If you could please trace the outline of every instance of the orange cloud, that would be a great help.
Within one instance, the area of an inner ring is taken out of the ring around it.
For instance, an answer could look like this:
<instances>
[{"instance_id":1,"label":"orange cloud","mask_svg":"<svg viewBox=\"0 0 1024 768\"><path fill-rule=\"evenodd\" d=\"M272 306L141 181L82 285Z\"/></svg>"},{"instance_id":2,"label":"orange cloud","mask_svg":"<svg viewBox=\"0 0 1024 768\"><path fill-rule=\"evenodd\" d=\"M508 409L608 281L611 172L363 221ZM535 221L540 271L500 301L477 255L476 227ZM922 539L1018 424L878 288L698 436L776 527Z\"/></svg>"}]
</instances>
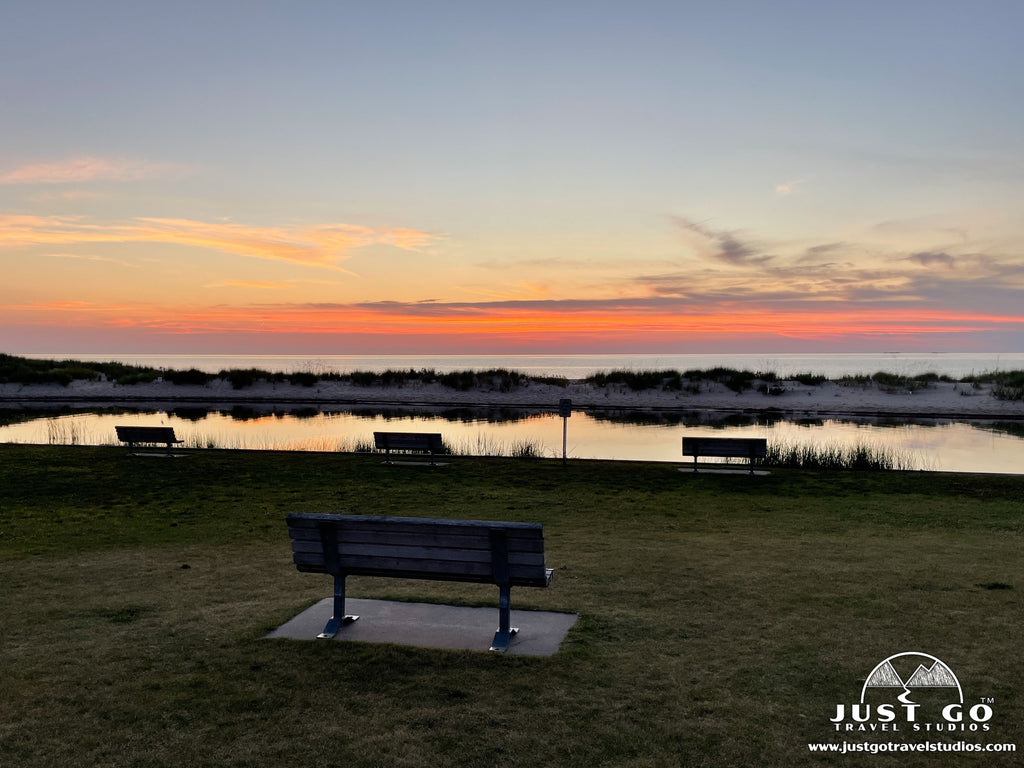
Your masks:
<instances>
[{"instance_id":1,"label":"orange cloud","mask_svg":"<svg viewBox=\"0 0 1024 768\"><path fill-rule=\"evenodd\" d=\"M300 229L255 226L230 223L210 223L186 219L140 218L129 223L97 224L80 217L9 215L0 217L0 247L23 247L37 245L67 245L93 243L149 242L199 247L247 257L278 260L345 271L333 263L353 248L380 243L408 249L416 249L432 242L436 236L426 232L400 228L379 230L340 223Z\"/></svg>"},{"instance_id":2,"label":"orange cloud","mask_svg":"<svg viewBox=\"0 0 1024 768\"><path fill-rule=\"evenodd\" d=\"M110 180L125 181L147 179L162 176L172 169L172 165L129 158L104 158L92 156L78 156L61 162L30 164L9 171L0 175L0 184L49 184L76 183L100 180Z\"/></svg>"}]
</instances>

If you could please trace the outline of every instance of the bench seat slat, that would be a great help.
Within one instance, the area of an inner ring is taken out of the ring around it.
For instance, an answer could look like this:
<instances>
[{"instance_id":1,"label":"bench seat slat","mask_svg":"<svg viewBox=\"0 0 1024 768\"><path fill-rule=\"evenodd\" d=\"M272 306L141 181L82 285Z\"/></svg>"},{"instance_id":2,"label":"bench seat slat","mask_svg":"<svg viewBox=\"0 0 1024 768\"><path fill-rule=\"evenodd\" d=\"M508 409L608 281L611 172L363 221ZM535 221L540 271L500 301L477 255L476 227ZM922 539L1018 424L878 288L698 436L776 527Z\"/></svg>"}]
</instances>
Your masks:
<instances>
[{"instance_id":1,"label":"bench seat slat","mask_svg":"<svg viewBox=\"0 0 1024 768\"><path fill-rule=\"evenodd\" d=\"M746 458L752 456L757 457L764 456L753 448L745 446L719 446L719 447L689 450L683 455L693 455L713 457L733 457Z\"/></svg>"},{"instance_id":2,"label":"bench seat slat","mask_svg":"<svg viewBox=\"0 0 1024 768\"><path fill-rule=\"evenodd\" d=\"M478 529L470 534L456 533L436 533L423 531L391 534L383 530L348 529L342 528L338 531L337 540L352 544L376 544L383 541L395 546L413 546L464 549L477 549L490 552L490 543L487 529ZM544 552L543 539L538 533L524 537L516 531L506 532L509 549L515 551ZM296 542L301 541L320 542L319 528L294 528L289 530L291 539Z\"/></svg>"},{"instance_id":3,"label":"bench seat slat","mask_svg":"<svg viewBox=\"0 0 1024 768\"><path fill-rule=\"evenodd\" d=\"M374 432L375 447L379 449L404 450L438 451L443 447L442 435L438 433L413 433L391 432Z\"/></svg>"},{"instance_id":4,"label":"bench seat slat","mask_svg":"<svg viewBox=\"0 0 1024 768\"><path fill-rule=\"evenodd\" d=\"M344 528L378 529L386 531L450 530L461 529L470 533L477 531L482 527L487 528L492 527L510 531L530 531L543 532L543 526L539 523L467 520L454 520L430 518L373 516L334 514L288 513L289 527L316 529L321 522L329 522Z\"/></svg>"},{"instance_id":5,"label":"bench seat slat","mask_svg":"<svg viewBox=\"0 0 1024 768\"><path fill-rule=\"evenodd\" d=\"M387 543L363 543L339 542L336 548L340 559L360 557L386 557L404 560L419 560L426 559L473 562L491 563L492 559L490 550L472 549L456 549L440 547L410 546L393 546ZM513 564L522 564L543 565L544 553L510 549L508 553L509 562ZM293 551L297 553L322 553L321 543L316 541L293 541Z\"/></svg>"},{"instance_id":6,"label":"bench seat slat","mask_svg":"<svg viewBox=\"0 0 1024 768\"><path fill-rule=\"evenodd\" d=\"M383 558L347 558L340 563L341 570L348 575L385 576L403 578L452 580L484 583L494 583L491 563L427 560L411 561ZM509 565L509 582L515 586L546 586L546 570L543 565ZM321 553L296 553L293 558L297 569L302 572L328 573Z\"/></svg>"},{"instance_id":7,"label":"bench seat slat","mask_svg":"<svg viewBox=\"0 0 1024 768\"><path fill-rule=\"evenodd\" d=\"M149 426L123 426L119 425L114 428L121 442L179 443L183 441L176 439L173 427Z\"/></svg>"},{"instance_id":8,"label":"bench seat slat","mask_svg":"<svg viewBox=\"0 0 1024 768\"><path fill-rule=\"evenodd\" d=\"M764 458L767 451L767 440L763 438L728 438L706 437L683 437L682 444L682 451L684 456L693 456L753 458Z\"/></svg>"}]
</instances>

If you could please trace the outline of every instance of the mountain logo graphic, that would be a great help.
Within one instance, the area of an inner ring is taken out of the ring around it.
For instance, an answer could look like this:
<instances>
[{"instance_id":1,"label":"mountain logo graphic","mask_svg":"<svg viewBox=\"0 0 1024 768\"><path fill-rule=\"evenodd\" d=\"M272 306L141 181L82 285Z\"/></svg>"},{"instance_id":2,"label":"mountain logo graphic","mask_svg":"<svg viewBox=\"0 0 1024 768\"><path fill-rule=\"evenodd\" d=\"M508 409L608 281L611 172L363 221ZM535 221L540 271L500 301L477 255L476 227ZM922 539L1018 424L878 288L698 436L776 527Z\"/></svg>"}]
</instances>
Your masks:
<instances>
[{"instance_id":1,"label":"mountain logo graphic","mask_svg":"<svg viewBox=\"0 0 1024 768\"><path fill-rule=\"evenodd\" d=\"M892 655L878 664L866 678L861 695L861 703L865 702L865 695L870 688L901 688L905 691L897 698L907 704L912 688L942 688L954 690L961 704L963 703L963 693L958 679L949 666L939 659L929 654L917 652L905 652ZM897 666L905 672L903 677L897 670Z\"/></svg>"}]
</instances>

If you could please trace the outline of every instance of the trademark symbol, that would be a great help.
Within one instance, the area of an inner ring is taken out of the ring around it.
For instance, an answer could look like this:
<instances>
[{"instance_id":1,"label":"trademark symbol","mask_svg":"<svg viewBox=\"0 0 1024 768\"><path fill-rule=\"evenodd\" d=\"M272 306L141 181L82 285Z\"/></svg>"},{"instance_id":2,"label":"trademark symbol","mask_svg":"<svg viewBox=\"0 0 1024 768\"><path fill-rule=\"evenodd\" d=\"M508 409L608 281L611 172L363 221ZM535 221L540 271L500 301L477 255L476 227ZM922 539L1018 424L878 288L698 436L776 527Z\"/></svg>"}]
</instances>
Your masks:
<instances>
[{"instance_id":1,"label":"trademark symbol","mask_svg":"<svg viewBox=\"0 0 1024 768\"><path fill-rule=\"evenodd\" d=\"M986 704L994 704L995 700L993 697L980 697L980 699L981 703Z\"/></svg>"}]
</instances>

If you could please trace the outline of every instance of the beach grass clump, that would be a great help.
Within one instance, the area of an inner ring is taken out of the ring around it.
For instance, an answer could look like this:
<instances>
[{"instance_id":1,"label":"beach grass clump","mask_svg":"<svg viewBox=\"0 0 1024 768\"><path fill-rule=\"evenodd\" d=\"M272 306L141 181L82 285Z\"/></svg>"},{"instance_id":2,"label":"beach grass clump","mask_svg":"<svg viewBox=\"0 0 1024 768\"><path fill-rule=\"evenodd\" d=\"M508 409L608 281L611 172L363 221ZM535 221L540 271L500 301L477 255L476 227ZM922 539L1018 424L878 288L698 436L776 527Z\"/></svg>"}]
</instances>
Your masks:
<instances>
[{"instance_id":1,"label":"beach grass clump","mask_svg":"<svg viewBox=\"0 0 1024 768\"><path fill-rule=\"evenodd\" d=\"M479 371L473 370L455 371L437 374L435 380L443 386L460 391L468 391L476 389L505 392L509 392L528 385L531 381L530 377L518 371L502 368L498 368Z\"/></svg>"},{"instance_id":2,"label":"beach grass clump","mask_svg":"<svg viewBox=\"0 0 1024 768\"><path fill-rule=\"evenodd\" d=\"M311 388L321 381L322 376L316 373L310 372L295 372L287 374L287 379L291 385L302 386L307 388Z\"/></svg>"},{"instance_id":3,"label":"beach grass clump","mask_svg":"<svg viewBox=\"0 0 1024 768\"><path fill-rule=\"evenodd\" d=\"M722 384L732 391L739 393L753 388L756 381L769 382L774 382L778 380L778 376L773 372L754 372L746 369L742 370L722 366L701 370L687 370L681 376L692 381L712 381Z\"/></svg>"},{"instance_id":4,"label":"beach grass clump","mask_svg":"<svg viewBox=\"0 0 1024 768\"><path fill-rule=\"evenodd\" d=\"M370 371L356 371L347 374L347 378L354 385L362 387L370 387L376 385L380 378L377 373Z\"/></svg>"},{"instance_id":5,"label":"beach grass clump","mask_svg":"<svg viewBox=\"0 0 1024 768\"><path fill-rule=\"evenodd\" d=\"M100 380L102 373L77 361L35 360L0 353L0 383L41 384L54 383L66 386L75 380Z\"/></svg>"},{"instance_id":6,"label":"beach grass clump","mask_svg":"<svg viewBox=\"0 0 1024 768\"><path fill-rule=\"evenodd\" d=\"M283 373L277 373L255 368L231 369L222 370L217 374L217 378L229 382L235 390L248 388L261 381L272 383L282 383L287 381L287 375Z\"/></svg>"},{"instance_id":7,"label":"beach grass clump","mask_svg":"<svg viewBox=\"0 0 1024 768\"><path fill-rule=\"evenodd\" d=\"M615 385L628 387L631 391L641 391L655 389L670 391L677 391L682 389L682 374L675 370L640 370L616 369L611 371L595 373L585 378L583 382L599 387L605 387Z\"/></svg>"},{"instance_id":8,"label":"beach grass clump","mask_svg":"<svg viewBox=\"0 0 1024 768\"><path fill-rule=\"evenodd\" d=\"M990 375L991 395L997 399L1009 401L1017 401L1024 400L1024 370L1013 370L995 373Z\"/></svg>"},{"instance_id":9,"label":"beach grass clump","mask_svg":"<svg viewBox=\"0 0 1024 768\"><path fill-rule=\"evenodd\" d=\"M825 374L807 372L805 373L797 373L787 378L805 386L819 386L829 381Z\"/></svg>"},{"instance_id":10,"label":"beach grass clump","mask_svg":"<svg viewBox=\"0 0 1024 768\"><path fill-rule=\"evenodd\" d=\"M163 374L163 378L173 384L179 385L204 386L212 381L217 377L213 374L205 372L193 368L182 371L178 370L169 370Z\"/></svg>"},{"instance_id":11,"label":"beach grass clump","mask_svg":"<svg viewBox=\"0 0 1024 768\"><path fill-rule=\"evenodd\" d=\"M874 384L872 377L866 374L846 374L835 380L835 383L842 387L865 389L872 387Z\"/></svg>"},{"instance_id":12,"label":"beach grass clump","mask_svg":"<svg viewBox=\"0 0 1024 768\"><path fill-rule=\"evenodd\" d=\"M0 353L0 383L18 383L26 385L54 383L66 386L77 380L92 381L104 380L127 385L154 381L165 373L153 367L132 365L116 362L85 362L72 359L60 360L27 358Z\"/></svg>"},{"instance_id":13,"label":"beach grass clump","mask_svg":"<svg viewBox=\"0 0 1024 768\"><path fill-rule=\"evenodd\" d=\"M913 392L929 386L938 380L946 380L934 373L927 373L910 376L882 371L878 371L873 374L861 374L845 375L836 380L837 384L844 387L867 389L877 386L882 392Z\"/></svg>"},{"instance_id":14,"label":"beach grass clump","mask_svg":"<svg viewBox=\"0 0 1024 768\"><path fill-rule=\"evenodd\" d=\"M951 377L933 372L927 372L910 376L879 371L870 376L870 381L878 385L882 391L891 392L912 392L929 387L938 382L954 382Z\"/></svg>"},{"instance_id":15,"label":"beach grass clump","mask_svg":"<svg viewBox=\"0 0 1024 768\"><path fill-rule=\"evenodd\" d=\"M337 375L337 380L349 382L357 386L366 387L380 386L385 387L402 387L408 384L419 383L425 384L435 382L438 374L432 369L389 369L381 371L354 371Z\"/></svg>"}]
</instances>

